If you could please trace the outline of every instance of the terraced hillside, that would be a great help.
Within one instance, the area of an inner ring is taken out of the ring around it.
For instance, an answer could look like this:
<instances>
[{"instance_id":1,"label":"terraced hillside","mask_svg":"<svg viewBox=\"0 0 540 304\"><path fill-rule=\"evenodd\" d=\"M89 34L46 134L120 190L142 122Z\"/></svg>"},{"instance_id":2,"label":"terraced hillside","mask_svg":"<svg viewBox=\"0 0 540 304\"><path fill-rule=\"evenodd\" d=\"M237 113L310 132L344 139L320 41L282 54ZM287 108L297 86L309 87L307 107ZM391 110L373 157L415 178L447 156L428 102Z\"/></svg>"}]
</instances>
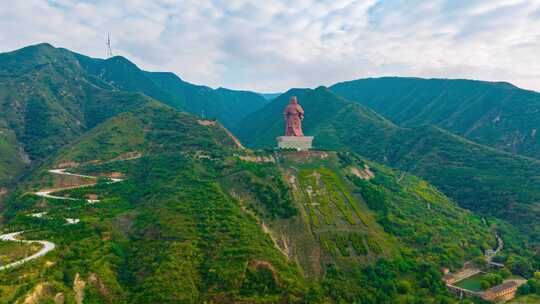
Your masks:
<instances>
[{"instance_id":1,"label":"terraced hillside","mask_svg":"<svg viewBox=\"0 0 540 304\"><path fill-rule=\"evenodd\" d=\"M291 95L296 95L304 108L306 115L303 124L305 134L315 137L314 144L316 148L353 151L372 160L406 171L426 179L462 206L485 215L493 216L510 221L518 227L536 243L538 242L538 223L540 216L538 205L540 198L540 161L499 151L495 149L477 144L434 126L427 126L412 128L399 127L370 109L335 94L323 87L314 90L306 89L294 89L279 97L261 110L250 115L243 123L254 127L239 134L239 138L249 146L269 148L275 146L275 138L283 133L283 123L281 113Z\"/></svg>"}]
</instances>

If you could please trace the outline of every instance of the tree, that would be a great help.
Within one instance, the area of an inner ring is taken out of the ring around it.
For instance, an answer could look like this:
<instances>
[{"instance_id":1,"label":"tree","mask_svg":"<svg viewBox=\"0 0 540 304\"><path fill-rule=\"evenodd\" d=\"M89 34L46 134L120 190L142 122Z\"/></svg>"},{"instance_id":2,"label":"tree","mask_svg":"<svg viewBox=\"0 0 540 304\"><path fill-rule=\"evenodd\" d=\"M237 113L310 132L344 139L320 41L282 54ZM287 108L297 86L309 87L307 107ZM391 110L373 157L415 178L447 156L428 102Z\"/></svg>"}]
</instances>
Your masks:
<instances>
[{"instance_id":1,"label":"tree","mask_svg":"<svg viewBox=\"0 0 540 304\"><path fill-rule=\"evenodd\" d=\"M518 288L517 293L519 295L526 295L531 293L530 288L528 284L524 284L522 285Z\"/></svg>"},{"instance_id":2,"label":"tree","mask_svg":"<svg viewBox=\"0 0 540 304\"><path fill-rule=\"evenodd\" d=\"M405 294L409 293L412 289L412 287L411 283L405 280L400 280L397 284L397 289L400 294Z\"/></svg>"}]
</instances>

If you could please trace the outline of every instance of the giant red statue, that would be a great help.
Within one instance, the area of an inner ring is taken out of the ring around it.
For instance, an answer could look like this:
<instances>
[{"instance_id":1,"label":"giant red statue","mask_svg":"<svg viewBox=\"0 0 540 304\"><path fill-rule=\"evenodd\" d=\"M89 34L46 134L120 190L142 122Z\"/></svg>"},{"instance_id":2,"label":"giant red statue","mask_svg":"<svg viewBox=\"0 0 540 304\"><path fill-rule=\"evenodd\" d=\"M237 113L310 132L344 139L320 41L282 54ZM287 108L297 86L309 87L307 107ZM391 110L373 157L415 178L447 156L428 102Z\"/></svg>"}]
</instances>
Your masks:
<instances>
[{"instance_id":1,"label":"giant red statue","mask_svg":"<svg viewBox=\"0 0 540 304\"><path fill-rule=\"evenodd\" d=\"M304 117L304 112L302 108L298 103L296 96L292 96L289 105L285 108L284 113L285 120L286 124L285 136L295 136L297 137L304 136L302 129L302 121Z\"/></svg>"}]
</instances>

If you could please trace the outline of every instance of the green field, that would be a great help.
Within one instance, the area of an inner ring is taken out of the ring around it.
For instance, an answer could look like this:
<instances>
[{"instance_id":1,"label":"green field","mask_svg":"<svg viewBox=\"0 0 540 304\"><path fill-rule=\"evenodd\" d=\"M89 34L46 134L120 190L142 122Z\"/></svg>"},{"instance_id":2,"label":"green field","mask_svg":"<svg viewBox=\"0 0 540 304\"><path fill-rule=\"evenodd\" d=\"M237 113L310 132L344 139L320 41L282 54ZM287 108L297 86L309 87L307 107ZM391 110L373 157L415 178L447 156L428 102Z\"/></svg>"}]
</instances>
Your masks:
<instances>
[{"instance_id":1,"label":"green field","mask_svg":"<svg viewBox=\"0 0 540 304\"><path fill-rule=\"evenodd\" d=\"M461 288L462 288L477 292L479 291L483 291L482 287L481 286L481 280L484 275L485 274L478 274L463 280L461 281L460 281L456 284L455 285Z\"/></svg>"}]
</instances>

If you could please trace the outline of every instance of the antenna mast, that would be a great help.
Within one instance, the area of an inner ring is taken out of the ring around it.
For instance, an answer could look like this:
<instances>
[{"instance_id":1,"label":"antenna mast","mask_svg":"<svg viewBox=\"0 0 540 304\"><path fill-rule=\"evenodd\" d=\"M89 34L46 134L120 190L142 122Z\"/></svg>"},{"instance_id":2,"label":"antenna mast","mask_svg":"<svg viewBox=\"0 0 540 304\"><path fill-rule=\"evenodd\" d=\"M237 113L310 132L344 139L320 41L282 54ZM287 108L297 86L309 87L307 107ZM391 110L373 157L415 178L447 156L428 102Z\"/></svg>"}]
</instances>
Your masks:
<instances>
[{"instance_id":1,"label":"antenna mast","mask_svg":"<svg viewBox=\"0 0 540 304\"><path fill-rule=\"evenodd\" d=\"M106 45L107 47L107 57L109 58L113 56L113 55L111 47L110 35L108 33Z\"/></svg>"}]
</instances>

